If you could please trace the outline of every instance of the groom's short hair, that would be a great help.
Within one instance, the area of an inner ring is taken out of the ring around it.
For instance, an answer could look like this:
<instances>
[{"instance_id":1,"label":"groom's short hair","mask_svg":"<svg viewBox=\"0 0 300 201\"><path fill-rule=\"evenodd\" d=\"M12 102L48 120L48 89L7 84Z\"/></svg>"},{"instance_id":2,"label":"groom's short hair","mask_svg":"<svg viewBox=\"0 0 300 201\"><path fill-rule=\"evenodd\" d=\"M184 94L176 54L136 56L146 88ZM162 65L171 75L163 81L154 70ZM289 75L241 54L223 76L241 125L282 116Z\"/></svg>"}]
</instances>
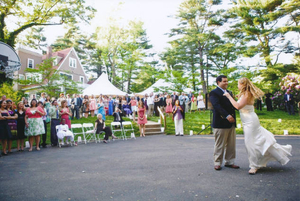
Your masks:
<instances>
[{"instance_id":1,"label":"groom's short hair","mask_svg":"<svg viewBox=\"0 0 300 201\"><path fill-rule=\"evenodd\" d=\"M216 82L218 85L218 82L222 82L222 81L223 78L227 78L228 77L224 75L220 75L216 78Z\"/></svg>"}]
</instances>

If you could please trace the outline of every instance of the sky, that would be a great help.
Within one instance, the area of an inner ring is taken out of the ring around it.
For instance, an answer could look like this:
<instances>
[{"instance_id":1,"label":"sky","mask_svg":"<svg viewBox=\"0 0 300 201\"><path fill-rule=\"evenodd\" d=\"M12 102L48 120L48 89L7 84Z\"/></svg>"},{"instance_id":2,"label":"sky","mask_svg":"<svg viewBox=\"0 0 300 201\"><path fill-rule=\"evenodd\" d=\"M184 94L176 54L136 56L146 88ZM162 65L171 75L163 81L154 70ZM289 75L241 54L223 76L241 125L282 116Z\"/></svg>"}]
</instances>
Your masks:
<instances>
[{"instance_id":1,"label":"sky","mask_svg":"<svg viewBox=\"0 0 300 201\"><path fill-rule=\"evenodd\" d=\"M98 26L106 26L109 17L114 17L112 18L118 19L120 26L124 26L131 20L139 20L143 22L150 42L153 46L153 52L160 53L168 46L167 42L169 39L167 35L164 35L167 33L179 23L179 21L169 16L174 16L178 10L180 3L184 0L127 0L123 1L117 0L87 0L86 3L92 6L97 9L97 12L89 25L85 24L80 25L81 29L88 33L92 33ZM48 44L53 43L58 36L63 36L66 31L62 26L58 26L54 27L46 27L44 35L47 37ZM121 6L119 2L123 2Z\"/></svg>"}]
</instances>

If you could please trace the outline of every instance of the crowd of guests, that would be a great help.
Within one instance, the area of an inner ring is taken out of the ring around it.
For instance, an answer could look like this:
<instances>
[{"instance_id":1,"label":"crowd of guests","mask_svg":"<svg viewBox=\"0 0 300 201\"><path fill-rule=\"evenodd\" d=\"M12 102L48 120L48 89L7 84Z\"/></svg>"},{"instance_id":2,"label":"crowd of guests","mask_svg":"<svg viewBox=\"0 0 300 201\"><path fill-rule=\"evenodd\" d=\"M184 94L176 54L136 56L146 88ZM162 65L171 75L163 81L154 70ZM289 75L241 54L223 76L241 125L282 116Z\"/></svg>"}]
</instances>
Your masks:
<instances>
[{"instance_id":1,"label":"crowd of guests","mask_svg":"<svg viewBox=\"0 0 300 201\"><path fill-rule=\"evenodd\" d=\"M184 112L194 112L198 110L200 112L205 109L204 99L200 92L197 97L191 93L187 94L183 93L179 95L175 92L172 94L163 93L154 95L154 93L146 94L142 97L135 94L130 97L128 95L122 96L104 96L100 94L99 96L91 95L93 96L75 94L71 95L61 93L58 99L48 96L44 93L37 99L34 94L29 100L23 96L21 101L16 103L12 100L3 95L0 102L0 139L2 143L2 156L11 153L12 141L17 140L17 151L24 151L24 142L28 137L29 145L29 151L32 151L34 142L38 151L41 147L46 148L47 126L51 126L51 146L57 146L59 140L74 143L74 135L70 132L71 126L71 119L87 118L90 114L93 118L97 114L97 119L95 125L95 129L96 133L105 132L104 142L107 142L109 136L116 138L112 133L109 127L105 126L106 115L110 115L114 116L114 121L121 122L125 121L121 118L125 116L133 118L131 119L138 124L140 128L140 136L145 138L145 125L147 122L147 116L155 115L159 117L159 110L173 116L176 126L176 133L183 135L182 120L184 117Z\"/></svg>"}]
</instances>

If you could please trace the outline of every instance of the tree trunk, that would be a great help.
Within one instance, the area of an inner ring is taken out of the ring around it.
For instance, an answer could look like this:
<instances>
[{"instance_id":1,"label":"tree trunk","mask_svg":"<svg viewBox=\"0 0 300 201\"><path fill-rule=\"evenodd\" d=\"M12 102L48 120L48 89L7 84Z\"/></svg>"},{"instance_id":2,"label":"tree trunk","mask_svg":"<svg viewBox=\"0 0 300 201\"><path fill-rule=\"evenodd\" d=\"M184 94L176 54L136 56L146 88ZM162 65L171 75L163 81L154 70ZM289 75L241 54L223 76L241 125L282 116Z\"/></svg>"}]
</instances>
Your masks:
<instances>
[{"instance_id":1,"label":"tree trunk","mask_svg":"<svg viewBox=\"0 0 300 201\"><path fill-rule=\"evenodd\" d=\"M204 94L208 93L207 92L205 77L204 70L203 54L203 51L200 47L199 49L200 65L200 73L202 88Z\"/></svg>"}]
</instances>

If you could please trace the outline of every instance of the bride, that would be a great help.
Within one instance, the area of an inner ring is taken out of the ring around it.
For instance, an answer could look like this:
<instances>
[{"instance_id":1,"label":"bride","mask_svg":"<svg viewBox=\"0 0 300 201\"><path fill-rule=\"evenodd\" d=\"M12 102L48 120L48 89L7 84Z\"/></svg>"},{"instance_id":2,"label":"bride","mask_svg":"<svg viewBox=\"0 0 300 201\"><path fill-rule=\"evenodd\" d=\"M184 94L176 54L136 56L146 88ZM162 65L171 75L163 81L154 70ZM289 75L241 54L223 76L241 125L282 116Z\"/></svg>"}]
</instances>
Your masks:
<instances>
[{"instance_id":1,"label":"bride","mask_svg":"<svg viewBox=\"0 0 300 201\"><path fill-rule=\"evenodd\" d=\"M244 135L245 144L248 155L249 165L250 168L249 173L254 175L260 167L266 167L267 162L276 160L282 165L286 165L289 161L288 155L291 156L291 152L292 146L288 145L283 146L278 144L275 139L272 133L267 130L261 126L257 115L254 110L254 100L258 98L263 96L263 92L258 88L247 78L241 78L238 82L238 88L240 92L238 96L239 98L238 103L231 97L229 93L225 92L224 94L230 101L234 107L240 111L240 117L243 125Z\"/></svg>"}]
</instances>

